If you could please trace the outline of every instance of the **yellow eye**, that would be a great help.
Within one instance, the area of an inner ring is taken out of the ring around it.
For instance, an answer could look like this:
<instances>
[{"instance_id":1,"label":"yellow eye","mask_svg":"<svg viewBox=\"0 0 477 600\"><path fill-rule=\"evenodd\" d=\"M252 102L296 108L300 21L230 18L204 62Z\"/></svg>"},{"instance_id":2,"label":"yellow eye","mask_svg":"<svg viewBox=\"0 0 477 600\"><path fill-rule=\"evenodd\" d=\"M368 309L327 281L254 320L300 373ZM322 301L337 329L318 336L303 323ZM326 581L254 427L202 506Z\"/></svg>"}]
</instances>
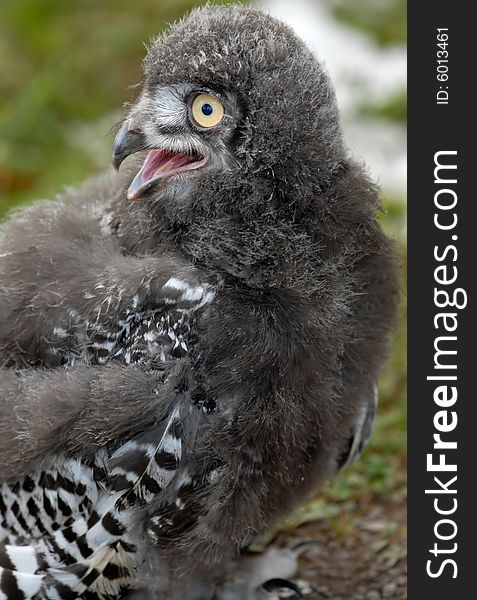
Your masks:
<instances>
[{"instance_id":1,"label":"yellow eye","mask_svg":"<svg viewBox=\"0 0 477 600\"><path fill-rule=\"evenodd\" d=\"M203 93L195 97L191 105L191 110L193 119L198 126L205 128L209 128L218 125L222 120L224 116L224 106L218 99L208 94Z\"/></svg>"}]
</instances>

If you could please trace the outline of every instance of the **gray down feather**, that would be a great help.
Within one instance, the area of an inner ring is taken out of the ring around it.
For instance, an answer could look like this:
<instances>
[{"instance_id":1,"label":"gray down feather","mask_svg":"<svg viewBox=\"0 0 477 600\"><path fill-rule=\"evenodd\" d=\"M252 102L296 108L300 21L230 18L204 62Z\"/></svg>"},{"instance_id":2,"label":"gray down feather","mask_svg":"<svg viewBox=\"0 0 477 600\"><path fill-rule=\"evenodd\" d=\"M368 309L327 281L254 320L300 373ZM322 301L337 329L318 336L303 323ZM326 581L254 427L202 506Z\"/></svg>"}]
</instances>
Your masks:
<instances>
[{"instance_id":1,"label":"gray down feather","mask_svg":"<svg viewBox=\"0 0 477 600\"><path fill-rule=\"evenodd\" d=\"M342 464L357 454L367 439L375 406L374 387L386 354L398 297L396 249L378 225L379 191L362 164L352 159L343 140L334 92L326 72L305 44L283 23L256 10L239 6L198 9L151 44L144 62L144 82L137 101L128 107L113 149L116 164L124 163L119 174L108 173L47 201L38 202L11 215L0 229L0 481L8 488L7 501L28 475L41 487L50 468L61 474L62 465L97 465L100 455L104 472L90 471L101 490L125 490L116 475L122 468L130 478L132 449L140 443L162 455L162 469L170 469L171 456L176 457L171 481L154 495L143 478L154 476L150 466L136 475L135 496L126 496L134 510L118 508L115 517L126 530L134 521L137 555L112 596L141 587L179 599L184 573L219 574L244 546L309 495ZM207 157L206 166L150 182L143 177L136 200L126 198L138 184L135 178L148 152L160 148L188 162ZM207 128L191 120L191 104L202 93L222 104L225 115L219 125ZM12 504L3 526L11 546L20 543L12 532ZM103 598L103 588L85 588L86 575L77 575L73 582ZM38 582L41 598L58 583L54 579ZM167 435L181 444L181 449L164 449ZM122 543L118 533L109 548ZM27 542L37 547L32 532Z\"/></svg>"}]
</instances>

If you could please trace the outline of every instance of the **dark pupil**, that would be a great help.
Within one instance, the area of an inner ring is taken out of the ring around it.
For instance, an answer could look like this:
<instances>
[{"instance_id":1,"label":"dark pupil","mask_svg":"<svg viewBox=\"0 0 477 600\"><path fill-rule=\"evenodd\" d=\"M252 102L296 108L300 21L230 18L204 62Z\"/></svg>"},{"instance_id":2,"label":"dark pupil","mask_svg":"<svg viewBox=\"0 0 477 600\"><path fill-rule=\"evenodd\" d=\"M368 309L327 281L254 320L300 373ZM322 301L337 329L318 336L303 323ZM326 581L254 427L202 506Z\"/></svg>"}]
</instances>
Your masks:
<instances>
[{"instance_id":1,"label":"dark pupil","mask_svg":"<svg viewBox=\"0 0 477 600\"><path fill-rule=\"evenodd\" d=\"M205 116L209 116L211 115L213 111L213 107L208 103L204 103L201 108L202 112Z\"/></svg>"}]
</instances>

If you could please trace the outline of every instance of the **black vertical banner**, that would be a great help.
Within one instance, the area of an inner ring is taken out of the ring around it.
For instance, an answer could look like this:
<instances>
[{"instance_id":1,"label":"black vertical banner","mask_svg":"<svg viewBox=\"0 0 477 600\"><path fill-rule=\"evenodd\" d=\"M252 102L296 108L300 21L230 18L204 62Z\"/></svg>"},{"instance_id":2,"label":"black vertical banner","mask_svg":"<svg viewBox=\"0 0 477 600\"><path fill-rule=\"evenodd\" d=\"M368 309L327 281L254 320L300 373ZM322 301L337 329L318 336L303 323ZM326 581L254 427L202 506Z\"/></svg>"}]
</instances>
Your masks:
<instances>
[{"instance_id":1,"label":"black vertical banner","mask_svg":"<svg viewBox=\"0 0 477 600\"><path fill-rule=\"evenodd\" d=\"M474 381L477 377L475 282L477 275L477 199L474 180L477 174L475 83L477 79L473 47L477 36L470 2L435 0L431 2L410 2L408 6L409 61L409 133L408 146L409 168L409 402L409 564L408 597L412 600L465 600L477 597L476 539L477 535L477 400Z\"/></svg>"}]
</instances>

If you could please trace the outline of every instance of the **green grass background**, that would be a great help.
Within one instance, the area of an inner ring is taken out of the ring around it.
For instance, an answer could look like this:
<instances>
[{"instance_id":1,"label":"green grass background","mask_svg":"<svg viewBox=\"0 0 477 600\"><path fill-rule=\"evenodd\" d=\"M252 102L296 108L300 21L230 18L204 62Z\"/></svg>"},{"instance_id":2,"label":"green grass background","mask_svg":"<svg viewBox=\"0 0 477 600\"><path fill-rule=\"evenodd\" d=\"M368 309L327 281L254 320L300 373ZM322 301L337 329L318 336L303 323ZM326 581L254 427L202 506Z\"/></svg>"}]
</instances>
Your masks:
<instances>
[{"instance_id":1,"label":"green grass background","mask_svg":"<svg viewBox=\"0 0 477 600\"><path fill-rule=\"evenodd\" d=\"M0 5L0 218L13 206L39 198L50 197L67 185L77 183L109 164L111 140L105 136L118 117L122 102L133 98L136 90L130 86L140 81L144 44L168 22L201 2L186 0L1 0ZM359 514L360 507L375 503L405 502L406 421L406 303L403 295L397 332L394 339L391 355L380 384L380 410L372 440L361 461L349 468L325 489L323 493L294 517L292 524L314 519L329 518L339 535L346 535L352 514ZM405 0L328 0L335 17L362 31L380 45L404 44L406 37ZM405 199L385 197L384 202L385 211L381 216L383 227L398 241L404 257L405 249ZM406 94L403 90L377 105L372 102L360 108L361 115L402 123L406 120Z\"/></svg>"}]
</instances>

